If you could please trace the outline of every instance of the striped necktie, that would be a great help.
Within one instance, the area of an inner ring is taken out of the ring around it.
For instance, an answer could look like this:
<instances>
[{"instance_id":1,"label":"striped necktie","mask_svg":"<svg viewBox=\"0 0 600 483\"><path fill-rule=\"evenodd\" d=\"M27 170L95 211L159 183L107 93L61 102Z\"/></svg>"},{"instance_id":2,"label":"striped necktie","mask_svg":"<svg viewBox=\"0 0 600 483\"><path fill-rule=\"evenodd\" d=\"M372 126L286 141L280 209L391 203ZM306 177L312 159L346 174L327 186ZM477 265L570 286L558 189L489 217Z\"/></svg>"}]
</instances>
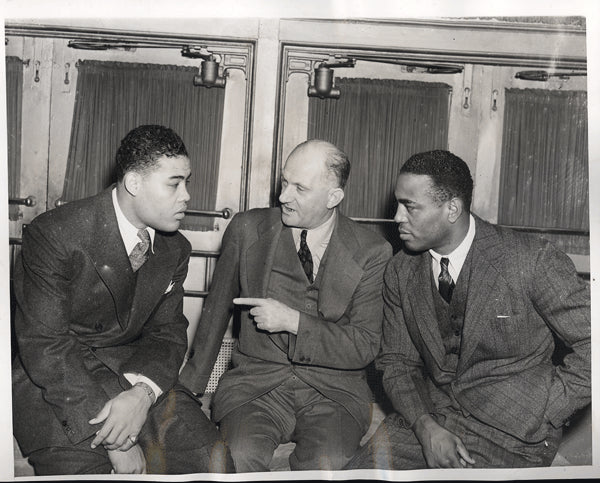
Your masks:
<instances>
[{"instance_id":1,"label":"striped necktie","mask_svg":"<svg viewBox=\"0 0 600 483\"><path fill-rule=\"evenodd\" d=\"M131 252L129 256L130 261L133 271L136 272L147 260L149 256L150 241L150 237L149 232L145 229L140 229L138 232L138 237L140 238L140 242L138 242Z\"/></svg>"},{"instance_id":2,"label":"striped necktie","mask_svg":"<svg viewBox=\"0 0 600 483\"><path fill-rule=\"evenodd\" d=\"M306 241L307 234L307 230L302 230L300 240L300 247L298 251L298 255L299 257L305 273L309 281L313 284L313 264L312 255Z\"/></svg>"},{"instance_id":3,"label":"striped necktie","mask_svg":"<svg viewBox=\"0 0 600 483\"><path fill-rule=\"evenodd\" d=\"M438 278L439 284L439 291L441 295L447 303L450 303L452 298L452 293L454 289L455 284L448 270L449 259L445 257L440 260L441 271Z\"/></svg>"}]
</instances>

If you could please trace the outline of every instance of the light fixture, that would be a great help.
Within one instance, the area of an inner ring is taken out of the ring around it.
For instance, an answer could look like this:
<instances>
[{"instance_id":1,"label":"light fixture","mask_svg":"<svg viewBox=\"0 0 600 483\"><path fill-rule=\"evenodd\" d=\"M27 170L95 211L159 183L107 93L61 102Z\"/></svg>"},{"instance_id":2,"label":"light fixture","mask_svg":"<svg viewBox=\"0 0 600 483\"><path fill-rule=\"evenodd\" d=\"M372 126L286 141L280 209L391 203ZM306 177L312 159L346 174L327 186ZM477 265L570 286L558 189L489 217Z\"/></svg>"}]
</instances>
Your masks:
<instances>
[{"instance_id":1,"label":"light fixture","mask_svg":"<svg viewBox=\"0 0 600 483\"><path fill-rule=\"evenodd\" d=\"M533 81L546 82L552 77L558 77L559 79L566 80L573 76L587 76L587 71L575 72L548 72L544 70L532 70L530 71L520 71L515 74L515 78L524 80Z\"/></svg>"},{"instance_id":2,"label":"light fixture","mask_svg":"<svg viewBox=\"0 0 600 483\"><path fill-rule=\"evenodd\" d=\"M204 48L186 46L181 51L182 56L193 58L199 58L203 59L200 68L200 74L195 76L194 75L193 83L195 86L214 87L224 88L226 84L226 77L224 72L218 61L216 59L215 55L209 52Z\"/></svg>"},{"instance_id":3,"label":"light fixture","mask_svg":"<svg viewBox=\"0 0 600 483\"><path fill-rule=\"evenodd\" d=\"M318 97L322 99L328 98L337 99L340 97L341 93L339 89L334 86L334 72L331 67L355 67L355 59L350 59L343 61L330 63L324 62L321 63L314 69L313 84L308 87L308 97Z\"/></svg>"},{"instance_id":4,"label":"light fixture","mask_svg":"<svg viewBox=\"0 0 600 483\"><path fill-rule=\"evenodd\" d=\"M199 75L194 75L193 82L194 86L215 87L224 88L226 83L226 70L219 62L214 54L210 52L204 47L192 46L188 45L184 46L169 43L153 42L137 42L104 40L100 39L83 39L81 40L72 40L68 42L68 47L76 49L89 50L119 50L134 51L138 48L181 48L181 54L182 56L194 59L202 59ZM239 68L244 70L244 66L229 66L229 68Z\"/></svg>"}]
</instances>

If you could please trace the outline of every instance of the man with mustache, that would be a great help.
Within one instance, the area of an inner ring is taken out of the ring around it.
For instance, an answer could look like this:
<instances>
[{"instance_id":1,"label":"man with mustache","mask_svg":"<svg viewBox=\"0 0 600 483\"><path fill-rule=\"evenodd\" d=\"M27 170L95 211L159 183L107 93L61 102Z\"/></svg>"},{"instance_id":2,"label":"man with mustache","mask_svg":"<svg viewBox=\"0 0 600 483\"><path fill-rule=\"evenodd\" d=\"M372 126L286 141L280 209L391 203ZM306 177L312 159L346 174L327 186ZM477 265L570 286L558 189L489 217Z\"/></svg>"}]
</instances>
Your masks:
<instances>
[{"instance_id":1,"label":"man with mustache","mask_svg":"<svg viewBox=\"0 0 600 483\"><path fill-rule=\"evenodd\" d=\"M13 364L13 390L14 434L37 475L64 475L90 473L190 473L212 471L233 471L232 460L216 428L203 413L195 397L176 382L187 346L187 321L183 314L183 283L186 277L191 248L189 242L177 231L190 198L185 186L191 174L189 157L181 137L167 127L146 124L127 133L116 154L117 184L95 196L72 202L38 216L23 232L22 255L15 266L14 287L17 304L15 324L19 352Z\"/></svg>"},{"instance_id":2,"label":"man with mustache","mask_svg":"<svg viewBox=\"0 0 600 483\"><path fill-rule=\"evenodd\" d=\"M221 431L231 449L238 472L267 471L275 450L280 443L293 441L297 444L289 459L291 469L340 470L357 449L370 423L370 393L363 369L376 357L380 344L382 312L381 286L384 267L391 254L391 246L379 236L342 215L337 208L343 198L350 165L346 155L334 145L320 140L310 140L297 146L287 159L281 177L280 208L256 209L235 216L224 235L221 253L188 360L179 379L194 392L204 392L234 305L240 308L239 342L233 354L233 368L223 375L214 396L213 419L220 422Z\"/></svg>"},{"instance_id":3,"label":"man with mustache","mask_svg":"<svg viewBox=\"0 0 600 483\"><path fill-rule=\"evenodd\" d=\"M411 469L433 467L519 467L551 465L560 441L562 426L575 411L590 403L590 302L588 285L578 278L571 259L541 238L490 225L470 212L473 182L466 162L449 152L439 150L416 154L402 166L395 190L398 206L395 218L405 248L388 263L384 279L384 320L382 349L377 364L383 371L383 385L395 411L384 420L374 435L350 463L347 468ZM570 349L560 365L553 365L552 358L555 346L553 334Z\"/></svg>"}]
</instances>

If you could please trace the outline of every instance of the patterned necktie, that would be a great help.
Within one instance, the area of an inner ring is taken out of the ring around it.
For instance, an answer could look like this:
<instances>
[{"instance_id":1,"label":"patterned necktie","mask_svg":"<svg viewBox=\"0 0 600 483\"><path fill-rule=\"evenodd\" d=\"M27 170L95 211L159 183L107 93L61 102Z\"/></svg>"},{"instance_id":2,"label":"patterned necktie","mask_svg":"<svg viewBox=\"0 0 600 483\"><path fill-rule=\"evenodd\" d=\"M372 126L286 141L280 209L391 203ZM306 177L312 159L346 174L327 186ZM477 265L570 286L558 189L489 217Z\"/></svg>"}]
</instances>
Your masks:
<instances>
[{"instance_id":1,"label":"patterned necktie","mask_svg":"<svg viewBox=\"0 0 600 483\"><path fill-rule=\"evenodd\" d=\"M145 229L140 229L138 232L138 236L141 241L137 243L131 252L129 256L130 261L133 271L135 272L145 263L149 256L150 238L149 232Z\"/></svg>"},{"instance_id":2,"label":"patterned necktie","mask_svg":"<svg viewBox=\"0 0 600 483\"><path fill-rule=\"evenodd\" d=\"M447 303L451 302L452 295L455 284L448 270L449 259L444 257L440 261L441 270L440 274L438 278L439 284L439 291L441 295Z\"/></svg>"},{"instance_id":3,"label":"patterned necktie","mask_svg":"<svg viewBox=\"0 0 600 483\"><path fill-rule=\"evenodd\" d=\"M307 234L307 230L302 230L301 233L300 243L300 247L298 251L298 255L302 264L305 273L309 281L313 284L313 264L312 255L306 241Z\"/></svg>"}]
</instances>

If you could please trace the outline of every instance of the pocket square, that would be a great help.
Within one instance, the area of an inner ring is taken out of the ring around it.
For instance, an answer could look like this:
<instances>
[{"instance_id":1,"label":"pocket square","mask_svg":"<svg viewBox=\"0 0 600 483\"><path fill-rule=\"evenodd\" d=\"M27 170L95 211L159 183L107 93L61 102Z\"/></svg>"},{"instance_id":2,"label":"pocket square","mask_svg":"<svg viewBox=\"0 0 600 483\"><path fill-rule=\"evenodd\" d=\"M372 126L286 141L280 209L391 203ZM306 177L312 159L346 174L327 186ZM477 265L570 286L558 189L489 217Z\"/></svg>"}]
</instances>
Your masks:
<instances>
[{"instance_id":1,"label":"pocket square","mask_svg":"<svg viewBox=\"0 0 600 483\"><path fill-rule=\"evenodd\" d=\"M510 315L497 315L496 318L499 319L507 319L511 317Z\"/></svg>"},{"instance_id":2,"label":"pocket square","mask_svg":"<svg viewBox=\"0 0 600 483\"><path fill-rule=\"evenodd\" d=\"M169 293L173 288L175 284L173 281L171 281L168 286L164 293L165 294Z\"/></svg>"}]
</instances>

